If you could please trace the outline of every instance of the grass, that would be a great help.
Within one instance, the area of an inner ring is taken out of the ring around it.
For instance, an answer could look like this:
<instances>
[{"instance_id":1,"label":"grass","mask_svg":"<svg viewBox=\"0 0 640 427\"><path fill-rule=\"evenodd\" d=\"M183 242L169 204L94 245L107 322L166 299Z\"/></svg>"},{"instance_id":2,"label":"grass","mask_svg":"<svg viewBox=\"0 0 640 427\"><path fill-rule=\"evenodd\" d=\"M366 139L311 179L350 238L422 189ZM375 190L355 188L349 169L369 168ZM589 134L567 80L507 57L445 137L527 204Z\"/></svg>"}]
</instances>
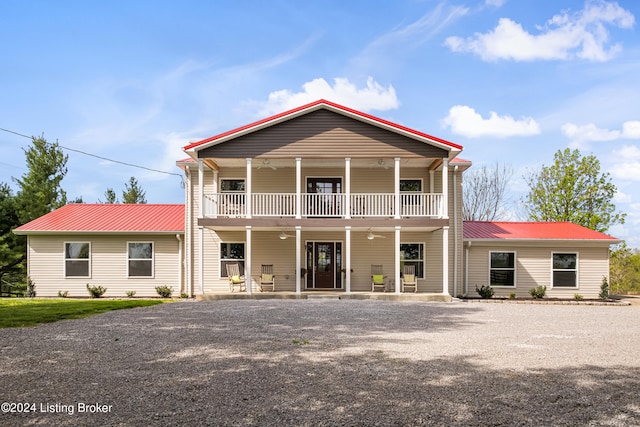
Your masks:
<instances>
[{"instance_id":1,"label":"grass","mask_svg":"<svg viewBox=\"0 0 640 427\"><path fill-rule=\"evenodd\" d=\"M85 300L51 299L9 298L0 300L0 328L35 326L39 324L55 322L61 320L82 318L114 310L134 308L161 304L163 300Z\"/></svg>"}]
</instances>

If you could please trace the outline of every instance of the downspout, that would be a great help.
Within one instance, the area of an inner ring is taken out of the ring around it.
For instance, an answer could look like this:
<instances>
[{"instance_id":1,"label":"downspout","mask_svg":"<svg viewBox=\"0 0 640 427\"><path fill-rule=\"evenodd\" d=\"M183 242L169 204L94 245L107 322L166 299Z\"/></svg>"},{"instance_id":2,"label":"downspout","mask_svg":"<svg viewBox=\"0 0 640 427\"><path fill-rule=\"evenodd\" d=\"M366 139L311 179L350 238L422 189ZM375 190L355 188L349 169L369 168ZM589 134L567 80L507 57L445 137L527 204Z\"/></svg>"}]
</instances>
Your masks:
<instances>
[{"instance_id":1,"label":"downspout","mask_svg":"<svg viewBox=\"0 0 640 427\"><path fill-rule=\"evenodd\" d=\"M179 268L179 275L178 280L180 293L184 292L183 291L183 270L184 266L183 253L183 249L182 238L181 234L176 234L176 238L178 241L178 246Z\"/></svg>"},{"instance_id":2,"label":"downspout","mask_svg":"<svg viewBox=\"0 0 640 427\"><path fill-rule=\"evenodd\" d=\"M469 271L469 253L471 245L471 241L468 241L465 250L465 290L464 295L468 297L468 291Z\"/></svg>"},{"instance_id":3,"label":"downspout","mask_svg":"<svg viewBox=\"0 0 640 427\"><path fill-rule=\"evenodd\" d=\"M454 214L453 212L454 220L454 277L453 296L457 298L458 292L457 293L458 282L458 225L457 192L457 175L459 167L460 166L456 165L453 172L453 199Z\"/></svg>"}]
</instances>

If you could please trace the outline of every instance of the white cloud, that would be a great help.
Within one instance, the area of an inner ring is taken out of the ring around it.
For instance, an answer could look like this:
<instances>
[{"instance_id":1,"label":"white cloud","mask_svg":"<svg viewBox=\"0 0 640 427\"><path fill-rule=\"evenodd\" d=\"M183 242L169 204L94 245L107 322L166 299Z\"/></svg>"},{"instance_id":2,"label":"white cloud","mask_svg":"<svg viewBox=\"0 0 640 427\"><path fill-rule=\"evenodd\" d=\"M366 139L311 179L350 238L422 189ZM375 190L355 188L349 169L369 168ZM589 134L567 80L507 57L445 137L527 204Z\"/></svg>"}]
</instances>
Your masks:
<instances>
[{"instance_id":1,"label":"white cloud","mask_svg":"<svg viewBox=\"0 0 640 427\"><path fill-rule=\"evenodd\" d=\"M573 145L579 145L584 142L592 141L596 142L607 141L611 141L621 139L640 139L640 121L628 121L623 123L622 130L613 130L598 128L595 124L591 123L584 125L577 125L573 123L565 123L561 128L562 133L567 137L571 139Z\"/></svg>"},{"instance_id":2,"label":"white cloud","mask_svg":"<svg viewBox=\"0 0 640 427\"><path fill-rule=\"evenodd\" d=\"M592 61L607 61L621 50L620 44L609 44L609 34L605 25L628 29L634 26L635 17L616 3L599 0L586 2L584 9L576 13L570 14L566 12L552 17L544 26L538 27L539 34L532 34L523 29L522 25L508 18L501 18L498 24L493 30L483 34L479 33L465 39L458 37L450 37L445 40L445 45L455 52L468 52L479 56L485 61L509 60L522 61L547 60L567 60L576 57Z\"/></svg>"},{"instance_id":3,"label":"white cloud","mask_svg":"<svg viewBox=\"0 0 640 427\"><path fill-rule=\"evenodd\" d=\"M498 8L505 4L506 2L506 0L485 0L485 5L490 6L492 6Z\"/></svg>"},{"instance_id":4,"label":"white cloud","mask_svg":"<svg viewBox=\"0 0 640 427\"><path fill-rule=\"evenodd\" d=\"M619 161L612 165L610 172L611 176L622 180L633 181L640 181L640 148L635 145L628 145L613 151L613 156Z\"/></svg>"},{"instance_id":5,"label":"white cloud","mask_svg":"<svg viewBox=\"0 0 640 427\"><path fill-rule=\"evenodd\" d=\"M365 88L358 88L346 78L335 78L333 87L324 78L318 78L303 84L303 92L293 92L287 89L270 93L259 114L263 115L272 115L321 99L325 99L339 104L346 105L357 110L365 111L376 110L381 111L399 108L399 103L395 90L391 84L385 88L369 76Z\"/></svg>"},{"instance_id":6,"label":"white cloud","mask_svg":"<svg viewBox=\"0 0 640 427\"><path fill-rule=\"evenodd\" d=\"M450 109L447 117L442 120L442 124L446 127L450 127L452 132L455 134L471 138L484 137L488 136L501 138L517 136L528 136L535 135L540 133L540 128L537 122L531 117L523 117L517 120L508 115L500 116L495 112L490 112L490 117L485 119L471 107L459 105L456 105Z\"/></svg>"}]
</instances>

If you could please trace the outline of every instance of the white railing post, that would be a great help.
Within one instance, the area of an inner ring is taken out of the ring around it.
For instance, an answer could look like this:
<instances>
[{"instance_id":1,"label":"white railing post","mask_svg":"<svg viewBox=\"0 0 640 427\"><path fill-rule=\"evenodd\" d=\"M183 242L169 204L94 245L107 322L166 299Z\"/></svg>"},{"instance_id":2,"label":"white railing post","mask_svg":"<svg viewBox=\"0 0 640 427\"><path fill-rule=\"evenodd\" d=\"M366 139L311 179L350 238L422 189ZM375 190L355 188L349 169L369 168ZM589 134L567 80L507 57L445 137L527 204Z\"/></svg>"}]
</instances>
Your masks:
<instances>
[{"instance_id":1,"label":"white railing post","mask_svg":"<svg viewBox=\"0 0 640 427\"><path fill-rule=\"evenodd\" d=\"M444 219L448 219L448 159L443 157L442 168L442 192L443 196L442 211L441 217Z\"/></svg>"},{"instance_id":2,"label":"white railing post","mask_svg":"<svg viewBox=\"0 0 640 427\"><path fill-rule=\"evenodd\" d=\"M343 216L347 219L351 219L351 167L350 158L345 158L345 188L344 207Z\"/></svg>"},{"instance_id":3,"label":"white railing post","mask_svg":"<svg viewBox=\"0 0 640 427\"><path fill-rule=\"evenodd\" d=\"M395 196L394 205L393 210L394 208L394 219L400 219L400 158L394 158L394 188L395 188L394 192Z\"/></svg>"},{"instance_id":4,"label":"white railing post","mask_svg":"<svg viewBox=\"0 0 640 427\"><path fill-rule=\"evenodd\" d=\"M245 190L246 194L245 205L245 214L246 218L252 218L252 179L251 168L252 158L246 158L246 179Z\"/></svg>"},{"instance_id":5,"label":"white railing post","mask_svg":"<svg viewBox=\"0 0 640 427\"><path fill-rule=\"evenodd\" d=\"M301 158L295 158L296 164L296 198L295 205L296 203L295 212L295 219L301 219L302 211L301 182L302 181L301 174Z\"/></svg>"}]
</instances>

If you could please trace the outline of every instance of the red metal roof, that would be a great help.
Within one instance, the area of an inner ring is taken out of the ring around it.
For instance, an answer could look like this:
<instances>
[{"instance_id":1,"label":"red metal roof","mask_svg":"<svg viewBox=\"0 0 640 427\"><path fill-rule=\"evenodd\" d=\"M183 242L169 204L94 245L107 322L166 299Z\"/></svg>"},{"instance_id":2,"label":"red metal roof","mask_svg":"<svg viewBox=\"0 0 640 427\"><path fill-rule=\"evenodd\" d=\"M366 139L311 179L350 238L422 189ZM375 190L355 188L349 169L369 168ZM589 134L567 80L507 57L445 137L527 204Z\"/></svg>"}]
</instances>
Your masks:
<instances>
[{"instance_id":1,"label":"red metal roof","mask_svg":"<svg viewBox=\"0 0 640 427\"><path fill-rule=\"evenodd\" d=\"M463 235L464 239L500 239L523 240L542 239L555 240L578 240L607 241L611 243L619 242L617 238L568 222L495 222L473 221L464 221L463 226Z\"/></svg>"},{"instance_id":2,"label":"red metal roof","mask_svg":"<svg viewBox=\"0 0 640 427\"><path fill-rule=\"evenodd\" d=\"M235 129L192 143L184 147L184 150L189 150L208 143L213 142L238 133L285 118L290 115L294 115L305 110L314 109L317 107L326 106L332 109L341 111L345 113L363 118L413 135L431 140L445 145L455 149L462 150L462 146L418 131L374 116L322 99L310 103L281 113L280 113Z\"/></svg>"},{"instance_id":3,"label":"red metal roof","mask_svg":"<svg viewBox=\"0 0 640 427\"><path fill-rule=\"evenodd\" d=\"M15 229L16 234L22 234L71 233L75 232L114 233L183 233L185 228L184 220L185 216L185 206L176 204L68 204L52 212L34 220Z\"/></svg>"}]
</instances>

